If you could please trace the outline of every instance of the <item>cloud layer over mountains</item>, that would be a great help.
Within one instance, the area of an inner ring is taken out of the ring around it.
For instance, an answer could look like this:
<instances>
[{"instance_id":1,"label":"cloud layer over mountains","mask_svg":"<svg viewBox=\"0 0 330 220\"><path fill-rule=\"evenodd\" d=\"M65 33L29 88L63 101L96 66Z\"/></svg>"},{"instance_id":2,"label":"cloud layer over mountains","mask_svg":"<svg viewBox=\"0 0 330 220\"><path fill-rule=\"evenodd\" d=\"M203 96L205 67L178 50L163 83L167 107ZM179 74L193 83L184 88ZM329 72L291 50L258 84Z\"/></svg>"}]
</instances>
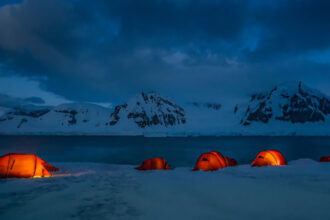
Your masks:
<instances>
[{"instance_id":1,"label":"cloud layer over mountains","mask_svg":"<svg viewBox=\"0 0 330 220\"><path fill-rule=\"evenodd\" d=\"M219 100L238 98L269 87L284 81L301 80L329 95L328 83L330 79L330 52L329 1L263 1L259 0L241 1L224 0L198 1L187 0L171 1L96 0L92 2L85 0L25 0L11 5L7 0L0 5L0 58L1 76L24 76L39 82L42 89L74 101L107 102L120 102L141 91L156 91L176 99ZM18 89L24 91L24 87Z\"/></svg>"}]
</instances>

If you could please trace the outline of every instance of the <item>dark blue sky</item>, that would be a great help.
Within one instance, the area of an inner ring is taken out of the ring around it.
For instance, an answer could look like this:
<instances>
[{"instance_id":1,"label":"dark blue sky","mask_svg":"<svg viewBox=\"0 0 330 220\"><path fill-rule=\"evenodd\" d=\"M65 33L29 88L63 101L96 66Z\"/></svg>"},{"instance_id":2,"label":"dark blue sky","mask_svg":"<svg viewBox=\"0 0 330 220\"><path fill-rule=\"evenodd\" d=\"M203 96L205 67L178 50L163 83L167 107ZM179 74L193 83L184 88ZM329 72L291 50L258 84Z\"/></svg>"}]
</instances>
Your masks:
<instances>
[{"instance_id":1,"label":"dark blue sky","mask_svg":"<svg viewBox=\"0 0 330 220\"><path fill-rule=\"evenodd\" d=\"M252 0L248 1L224 0L209 1L201 0L179 0L173 1L147 0L36 0L14 1L5 0L0 2L0 92L18 96L38 96L55 102L62 100L115 103L121 102L141 91L156 91L166 96L184 101L217 101L221 102L245 98L252 93L262 91L282 82L301 80L310 86L330 94L330 1L305 0L275 1Z\"/></svg>"}]
</instances>

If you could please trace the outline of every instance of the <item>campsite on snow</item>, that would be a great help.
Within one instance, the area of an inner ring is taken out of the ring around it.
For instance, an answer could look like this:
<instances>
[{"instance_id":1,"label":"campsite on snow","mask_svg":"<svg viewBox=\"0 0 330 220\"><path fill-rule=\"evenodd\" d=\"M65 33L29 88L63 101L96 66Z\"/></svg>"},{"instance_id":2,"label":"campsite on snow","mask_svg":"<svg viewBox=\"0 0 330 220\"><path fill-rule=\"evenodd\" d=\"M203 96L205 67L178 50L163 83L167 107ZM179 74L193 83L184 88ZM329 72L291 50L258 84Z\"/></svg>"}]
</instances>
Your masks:
<instances>
[{"instance_id":1,"label":"campsite on snow","mask_svg":"<svg viewBox=\"0 0 330 220\"><path fill-rule=\"evenodd\" d=\"M222 219L229 220L330 219L330 0L129 0L0 0L0 220L95 220L186 220Z\"/></svg>"},{"instance_id":2,"label":"campsite on snow","mask_svg":"<svg viewBox=\"0 0 330 220\"><path fill-rule=\"evenodd\" d=\"M0 195L0 213L2 217L12 219L95 219L173 219L180 218L199 219L200 216L218 219L221 212L221 218L230 219L258 218L261 214L267 219L289 218L294 219L311 219L316 215L320 218L328 218L330 214L327 207L330 201L330 162L322 162L330 159L320 155L330 155L329 137L194 137L150 138L140 137L74 136L1 136L0 155L12 151L29 154L7 154L0 158ZM279 151L267 150L266 146L271 146ZM41 206L45 208L33 209ZM312 150L309 146L315 146Z\"/></svg>"}]
</instances>

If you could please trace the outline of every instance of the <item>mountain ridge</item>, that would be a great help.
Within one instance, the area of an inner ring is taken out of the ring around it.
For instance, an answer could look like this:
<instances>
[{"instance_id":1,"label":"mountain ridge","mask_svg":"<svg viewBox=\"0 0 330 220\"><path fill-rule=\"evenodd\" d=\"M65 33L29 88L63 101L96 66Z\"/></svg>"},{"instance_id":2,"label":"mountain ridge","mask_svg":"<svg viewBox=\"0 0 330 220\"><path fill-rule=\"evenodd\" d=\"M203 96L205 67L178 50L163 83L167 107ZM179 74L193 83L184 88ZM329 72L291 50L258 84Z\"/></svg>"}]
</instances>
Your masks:
<instances>
[{"instance_id":1,"label":"mountain ridge","mask_svg":"<svg viewBox=\"0 0 330 220\"><path fill-rule=\"evenodd\" d=\"M89 103L69 103L56 106L34 105L22 103L20 99L16 107L11 101L10 105L0 105L0 134L81 134L92 135L96 134L113 135L175 136L228 135L330 135L330 100L328 96L299 82L286 84L281 84L263 93L253 94L247 103L237 103L232 106L208 102L192 102L184 105L180 105L156 93L142 93L130 99L126 103L116 106L112 109Z\"/></svg>"},{"instance_id":2,"label":"mountain ridge","mask_svg":"<svg viewBox=\"0 0 330 220\"><path fill-rule=\"evenodd\" d=\"M325 116L330 114L330 98L316 90L312 89L300 82L296 84L282 84L273 88L271 91L265 94L261 93L252 95L244 116L240 122L245 126L247 126L254 122L259 122L266 123L271 119L287 121L294 123L316 122L321 121L325 121Z\"/></svg>"}]
</instances>

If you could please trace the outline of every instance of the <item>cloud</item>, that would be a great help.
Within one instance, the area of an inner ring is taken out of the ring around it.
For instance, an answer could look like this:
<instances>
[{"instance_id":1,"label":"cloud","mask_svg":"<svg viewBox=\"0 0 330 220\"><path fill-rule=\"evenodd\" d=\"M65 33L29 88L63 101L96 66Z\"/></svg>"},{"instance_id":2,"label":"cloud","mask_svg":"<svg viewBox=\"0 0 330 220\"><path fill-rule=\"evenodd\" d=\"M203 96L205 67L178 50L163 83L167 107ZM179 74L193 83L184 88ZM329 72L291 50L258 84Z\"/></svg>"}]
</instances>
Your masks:
<instances>
[{"instance_id":1,"label":"cloud","mask_svg":"<svg viewBox=\"0 0 330 220\"><path fill-rule=\"evenodd\" d=\"M283 81L294 80L306 80L313 86L324 88L324 79L330 79L329 63L324 62L320 63L306 55L322 53L330 47L328 22L330 5L327 1L266 1L253 0L247 1L220 0L209 1L193 0L168 1L96 0L92 2L81 0L68 1L64 0L25 0L21 4L7 5L0 8L0 59L7 74L22 75L39 81L42 89L75 101L108 102L121 102L138 92L151 90L180 99L197 99L220 100L240 97Z\"/></svg>"},{"instance_id":2,"label":"cloud","mask_svg":"<svg viewBox=\"0 0 330 220\"><path fill-rule=\"evenodd\" d=\"M31 100L29 101L39 102L40 105L57 105L65 103L72 102L71 101L50 92L45 91L40 88L40 84L38 81L30 79L26 77L10 76L12 77L0 77L0 94L5 94L11 97L18 97L24 101L26 99ZM46 103L40 103L44 101ZM1 68L0 73L1 75ZM33 104L39 104L35 103Z\"/></svg>"},{"instance_id":3,"label":"cloud","mask_svg":"<svg viewBox=\"0 0 330 220\"><path fill-rule=\"evenodd\" d=\"M13 108L20 108L20 107L29 109L36 109L41 108L48 107L50 106L46 106L34 105L37 104L45 104L43 103L37 103L34 101L38 100L38 101L43 100L37 97L30 97L33 99L23 99L6 95L7 94L1 94L0 92L0 107Z\"/></svg>"},{"instance_id":4,"label":"cloud","mask_svg":"<svg viewBox=\"0 0 330 220\"><path fill-rule=\"evenodd\" d=\"M285 1L281 0L272 5L265 5L258 7L253 10L254 14L254 22L262 31L259 32L259 41L258 48L248 55L263 62L262 61L266 59L276 59L304 53L312 51L322 51L330 48L330 39L329 41L330 30L329 25L330 15L329 11L330 7L330 2L325 0L315 1L305 1L299 0Z\"/></svg>"}]
</instances>

